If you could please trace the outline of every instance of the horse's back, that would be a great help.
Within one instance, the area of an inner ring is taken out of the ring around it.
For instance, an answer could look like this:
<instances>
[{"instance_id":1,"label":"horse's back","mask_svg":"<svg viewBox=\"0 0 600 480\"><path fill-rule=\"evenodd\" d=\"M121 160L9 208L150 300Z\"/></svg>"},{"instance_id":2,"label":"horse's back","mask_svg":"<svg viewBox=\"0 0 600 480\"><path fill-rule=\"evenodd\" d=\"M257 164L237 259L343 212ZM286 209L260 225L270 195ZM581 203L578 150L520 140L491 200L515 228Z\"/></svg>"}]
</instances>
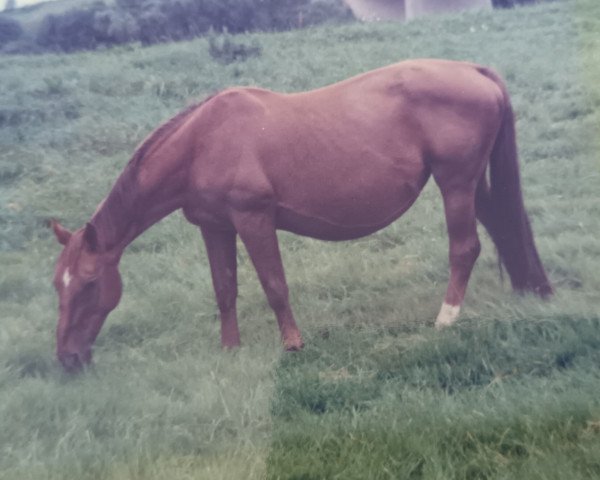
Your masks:
<instances>
[{"instance_id":1,"label":"horse's back","mask_svg":"<svg viewBox=\"0 0 600 480\"><path fill-rule=\"evenodd\" d=\"M221 198L236 208L274 208L277 213L279 227L319 238L343 239L364 235L383 227L402 214L414 201L428 178L431 159L464 155L466 151L485 150L495 135L498 105L498 88L472 64L434 60L414 60L378 69L326 87L304 93L282 94L260 89L239 88L226 90L211 100L202 112L205 117L197 172L198 190Z\"/></svg>"}]
</instances>

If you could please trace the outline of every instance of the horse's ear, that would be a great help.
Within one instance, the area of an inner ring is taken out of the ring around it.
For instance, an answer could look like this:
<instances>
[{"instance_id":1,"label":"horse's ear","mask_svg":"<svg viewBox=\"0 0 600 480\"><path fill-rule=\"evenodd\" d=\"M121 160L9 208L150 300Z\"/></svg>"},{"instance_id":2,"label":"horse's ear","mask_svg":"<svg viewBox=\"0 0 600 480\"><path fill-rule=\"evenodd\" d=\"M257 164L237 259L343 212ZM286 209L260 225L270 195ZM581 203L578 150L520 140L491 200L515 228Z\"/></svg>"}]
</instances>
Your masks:
<instances>
[{"instance_id":1,"label":"horse's ear","mask_svg":"<svg viewBox=\"0 0 600 480\"><path fill-rule=\"evenodd\" d=\"M50 224L57 239L60 244L65 245L67 244L72 235L72 232L60 225L55 219L50 220Z\"/></svg>"},{"instance_id":2,"label":"horse's ear","mask_svg":"<svg viewBox=\"0 0 600 480\"><path fill-rule=\"evenodd\" d=\"M98 238L96 229L93 224L87 222L84 232L83 237L84 243L89 251L94 253L98 251Z\"/></svg>"}]
</instances>

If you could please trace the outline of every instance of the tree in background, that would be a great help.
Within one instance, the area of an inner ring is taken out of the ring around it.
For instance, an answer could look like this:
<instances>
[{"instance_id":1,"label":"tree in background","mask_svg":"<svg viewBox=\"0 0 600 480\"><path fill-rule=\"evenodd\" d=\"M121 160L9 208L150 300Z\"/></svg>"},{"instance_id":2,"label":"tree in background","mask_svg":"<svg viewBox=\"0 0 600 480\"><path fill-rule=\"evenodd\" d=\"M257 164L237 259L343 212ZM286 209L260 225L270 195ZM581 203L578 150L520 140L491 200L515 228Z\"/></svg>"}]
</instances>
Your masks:
<instances>
[{"instance_id":1,"label":"tree in background","mask_svg":"<svg viewBox=\"0 0 600 480\"><path fill-rule=\"evenodd\" d=\"M0 47L1 47L8 43L19 39L23 34L23 30L20 24L15 20L6 16L0 14Z\"/></svg>"},{"instance_id":2,"label":"tree in background","mask_svg":"<svg viewBox=\"0 0 600 480\"><path fill-rule=\"evenodd\" d=\"M206 34L210 31L236 33L261 30L266 31L278 31L318 24L332 19L345 20L350 18L348 9L341 4L323 0L115 0L113 5L97 2L88 7L71 10L59 15L48 15L43 21L37 35L37 44L46 49L66 51L93 49L101 45L110 45L138 41L144 45L192 38Z\"/></svg>"},{"instance_id":3,"label":"tree in background","mask_svg":"<svg viewBox=\"0 0 600 480\"><path fill-rule=\"evenodd\" d=\"M100 44L110 45L127 43L139 39L140 33L140 28L138 23L132 14L126 11L118 11L114 9L98 10L94 16L94 28L96 39Z\"/></svg>"},{"instance_id":4,"label":"tree in background","mask_svg":"<svg viewBox=\"0 0 600 480\"><path fill-rule=\"evenodd\" d=\"M531 3L537 3L538 0L492 0L492 3L495 8L511 8L517 5L519 5Z\"/></svg>"},{"instance_id":5,"label":"tree in background","mask_svg":"<svg viewBox=\"0 0 600 480\"><path fill-rule=\"evenodd\" d=\"M61 15L47 15L43 20L37 33L36 42L41 46L50 50L61 50L67 52L86 49L93 49L98 46L98 42L94 24L95 11L92 9L72 9Z\"/></svg>"},{"instance_id":6,"label":"tree in background","mask_svg":"<svg viewBox=\"0 0 600 480\"><path fill-rule=\"evenodd\" d=\"M99 0L59 14L46 15L32 36L36 41L26 40L15 49L3 48L4 52L12 53L45 50L70 52L137 41L144 45L192 38L206 34L210 31L236 33L251 31L278 31L309 26L329 21L345 21L351 18L349 10L341 1L325 0L115 0L109 3Z\"/></svg>"}]
</instances>

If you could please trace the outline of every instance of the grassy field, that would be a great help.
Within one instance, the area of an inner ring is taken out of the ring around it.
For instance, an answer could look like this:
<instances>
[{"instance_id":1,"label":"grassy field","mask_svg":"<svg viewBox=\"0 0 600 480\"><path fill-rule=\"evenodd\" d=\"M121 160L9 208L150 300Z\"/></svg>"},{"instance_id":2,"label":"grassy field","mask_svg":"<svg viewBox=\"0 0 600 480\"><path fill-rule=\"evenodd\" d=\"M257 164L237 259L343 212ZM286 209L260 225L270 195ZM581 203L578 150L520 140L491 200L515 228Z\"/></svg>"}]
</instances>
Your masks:
<instances>
[{"instance_id":1,"label":"grassy field","mask_svg":"<svg viewBox=\"0 0 600 480\"><path fill-rule=\"evenodd\" d=\"M600 144L600 4L594 0L547 3L529 8L415 21L407 25L353 25L287 33L240 36L234 40L260 43L263 55L226 66L212 60L205 40L146 48L131 47L69 56L0 57L0 479L323 479L600 479ZM507 80L517 114L524 189L540 253L558 292L550 302L517 296L499 278L494 248L483 233L483 252L474 271L461 319L454 328L437 333L432 327L447 281L447 239L439 194L433 182L403 219L376 235L350 243L328 244L281 233L280 237L294 309L307 344L305 351L282 355L275 321L244 251L239 256L241 349L230 353L219 350L219 328L208 267L199 233L176 213L136 240L123 257L124 299L105 325L95 348L95 366L75 378L63 374L53 356L57 301L50 282L58 247L44 224L52 216L74 229L87 220L139 143L151 129L190 102L229 85L258 85L284 91L308 90L401 59L419 57L466 59L494 66Z\"/></svg>"}]
</instances>

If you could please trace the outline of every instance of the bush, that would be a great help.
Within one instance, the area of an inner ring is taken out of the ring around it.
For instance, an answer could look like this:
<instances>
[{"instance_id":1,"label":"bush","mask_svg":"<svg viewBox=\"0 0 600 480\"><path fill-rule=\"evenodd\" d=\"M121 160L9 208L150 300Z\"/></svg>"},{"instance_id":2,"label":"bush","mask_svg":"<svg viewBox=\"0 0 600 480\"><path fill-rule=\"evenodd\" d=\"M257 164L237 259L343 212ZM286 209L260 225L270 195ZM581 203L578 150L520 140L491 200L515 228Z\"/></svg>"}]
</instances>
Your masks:
<instances>
[{"instance_id":1,"label":"bush","mask_svg":"<svg viewBox=\"0 0 600 480\"><path fill-rule=\"evenodd\" d=\"M211 12L201 8L204 3L193 0L176 0L168 2L164 1L148 2L143 10L138 11L137 15L140 32L139 39L143 44L151 44L160 42L193 38L208 31L211 26L210 16Z\"/></svg>"},{"instance_id":2,"label":"bush","mask_svg":"<svg viewBox=\"0 0 600 480\"><path fill-rule=\"evenodd\" d=\"M335 22L348 21L354 18L350 9L341 2L321 1L312 1L301 10L301 26L308 26L321 24L327 22Z\"/></svg>"},{"instance_id":3,"label":"bush","mask_svg":"<svg viewBox=\"0 0 600 480\"><path fill-rule=\"evenodd\" d=\"M350 18L348 9L328 0L116 0L111 8L100 2L87 9L73 9L61 15L48 15L43 21L37 35L37 43L44 48L69 52L79 50L96 48L100 45L110 45L139 41L146 45L162 42L193 38L206 33L211 29L233 33L261 30L284 30L312 25L333 19L337 20ZM234 61L261 53L254 45L244 49L227 39L223 45L213 45L214 55L221 61Z\"/></svg>"},{"instance_id":4,"label":"bush","mask_svg":"<svg viewBox=\"0 0 600 480\"><path fill-rule=\"evenodd\" d=\"M122 11L126 11L130 13L136 13L142 10L142 9L148 2L148 0L116 0L115 2L117 9Z\"/></svg>"},{"instance_id":5,"label":"bush","mask_svg":"<svg viewBox=\"0 0 600 480\"><path fill-rule=\"evenodd\" d=\"M275 30L286 30L302 27L302 12L308 8L311 0L260 0L257 2L250 2L257 10L257 16L267 17L269 25L258 29ZM258 27L251 26L250 30Z\"/></svg>"},{"instance_id":6,"label":"bush","mask_svg":"<svg viewBox=\"0 0 600 480\"><path fill-rule=\"evenodd\" d=\"M20 39L6 43L1 47L0 52L4 54L30 54L43 53L43 49L36 43L32 40L25 37L20 38Z\"/></svg>"},{"instance_id":7,"label":"bush","mask_svg":"<svg viewBox=\"0 0 600 480\"><path fill-rule=\"evenodd\" d=\"M18 40L23 34L23 30L21 26L18 22L13 19L3 15L0 15L0 47L10 42Z\"/></svg>"},{"instance_id":8,"label":"bush","mask_svg":"<svg viewBox=\"0 0 600 480\"><path fill-rule=\"evenodd\" d=\"M209 38L209 55L219 63L228 64L238 61L243 61L250 57L260 56L262 52L262 48L256 41L252 43L248 44L241 42L236 42L231 39L229 35L224 35L219 37L212 35Z\"/></svg>"},{"instance_id":9,"label":"bush","mask_svg":"<svg viewBox=\"0 0 600 480\"><path fill-rule=\"evenodd\" d=\"M36 41L41 46L50 50L61 50L67 52L82 50L94 49L98 45L97 34L94 25L95 21L95 10L73 9L61 15L47 15L43 20L37 35Z\"/></svg>"},{"instance_id":10,"label":"bush","mask_svg":"<svg viewBox=\"0 0 600 480\"><path fill-rule=\"evenodd\" d=\"M127 43L139 39L140 35L140 28L137 21L130 12L119 12L115 10L97 11L94 16L94 29L98 41L105 44L118 44Z\"/></svg>"},{"instance_id":11,"label":"bush","mask_svg":"<svg viewBox=\"0 0 600 480\"><path fill-rule=\"evenodd\" d=\"M538 0L492 0L492 5L493 3L494 8L511 8L517 5L520 5L532 3L537 3Z\"/></svg>"},{"instance_id":12,"label":"bush","mask_svg":"<svg viewBox=\"0 0 600 480\"><path fill-rule=\"evenodd\" d=\"M61 15L49 15L45 17L38 31L36 40L38 45L48 50L58 50L67 52L94 49L101 45L112 45L125 43L138 40L140 36L140 28L137 21L131 13L108 8L101 2L88 9L72 9Z\"/></svg>"},{"instance_id":13,"label":"bush","mask_svg":"<svg viewBox=\"0 0 600 480\"><path fill-rule=\"evenodd\" d=\"M168 22L167 16L158 8L153 8L144 12L138 17L139 33L139 38L144 45L162 42L172 39L169 35Z\"/></svg>"}]
</instances>

